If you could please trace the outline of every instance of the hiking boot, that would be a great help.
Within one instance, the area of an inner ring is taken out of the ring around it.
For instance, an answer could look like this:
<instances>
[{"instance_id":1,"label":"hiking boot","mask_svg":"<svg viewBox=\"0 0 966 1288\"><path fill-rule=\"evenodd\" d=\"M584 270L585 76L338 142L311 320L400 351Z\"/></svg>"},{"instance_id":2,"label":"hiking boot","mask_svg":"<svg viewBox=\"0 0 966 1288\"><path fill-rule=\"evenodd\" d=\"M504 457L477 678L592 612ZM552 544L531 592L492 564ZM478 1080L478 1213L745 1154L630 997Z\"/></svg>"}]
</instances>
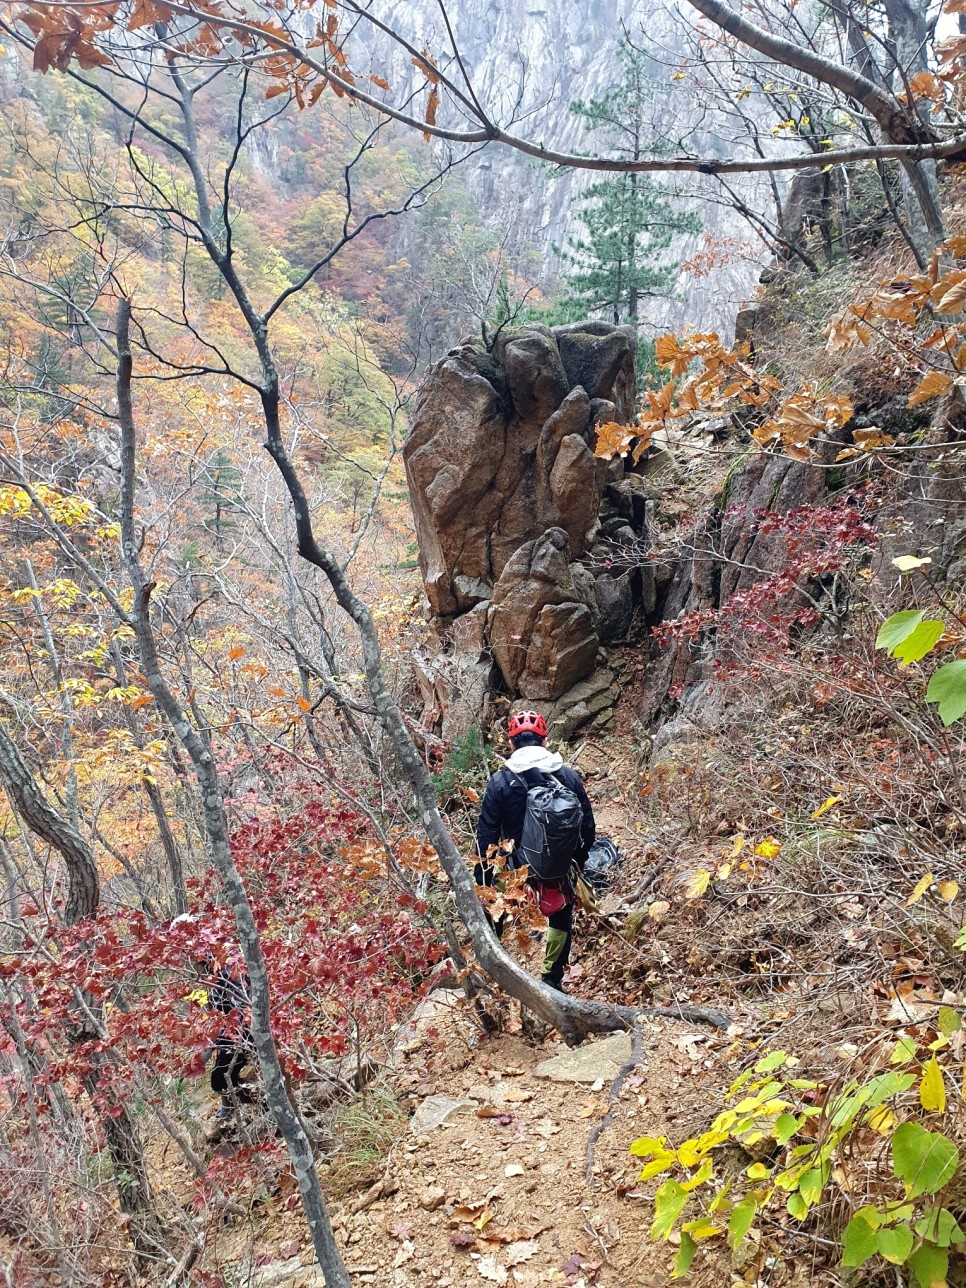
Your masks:
<instances>
[{"instance_id":1,"label":"hiking boot","mask_svg":"<svg viewBox=\"0 0 966 1288\"><path fill-rule=\"evenodd\" d=\"M234 1107L230 1104L223 1104L214 1113L213 1118L217 1121L223 1122L231 1119L234 1115Z\"/></svg>"},{"instance_id":2,"label":"hiking boot","mask_svg":"<svg viewBox=\"0 0 966 1288\"><path fill-rule=\"evenodd\" d=\"M567 991L560 980L547 976L541 976L541 982L547 985L556 991L566 995Z\"/></svg>"}]
</instances>

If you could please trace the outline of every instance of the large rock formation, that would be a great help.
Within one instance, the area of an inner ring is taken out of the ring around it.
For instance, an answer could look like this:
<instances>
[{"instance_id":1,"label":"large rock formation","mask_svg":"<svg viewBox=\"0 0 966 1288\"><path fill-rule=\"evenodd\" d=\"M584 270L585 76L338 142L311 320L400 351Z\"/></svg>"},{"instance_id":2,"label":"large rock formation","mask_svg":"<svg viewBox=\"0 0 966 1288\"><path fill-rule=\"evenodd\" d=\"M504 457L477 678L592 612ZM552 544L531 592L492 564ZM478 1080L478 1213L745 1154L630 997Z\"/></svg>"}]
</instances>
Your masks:
<instances>
[{"instance_id":1,"label":"large rock formation","mask_svg":"<svg viewBox=\"0 0 966 1288\"><path fill-rule=\"evenodd\" d=\"M493 655L510 690L526 698L551 701L557 699L592 671L599 644L593 578L578 564L570 564L568 535L562 528L552 528L542 536L521 546L507 563L495 589L488 622L489 637Z\"/></svg>"},{"instance_id":2,"label":"large rock formation","mask_svg":"<svg viewBox=\"0 0 966 1288\"><path fill-rule=\"evenodd\" d=\"M569 537L571 558L580 558L593 539L607 466L593 456L593 427L602 419L629 420L633 413L634 353L628 332L599 321L552 329L537 327L500 336L491 353L477 341L464 341L429 372L418 396L404 457L415 518L421 568L431 608L438 618L452 618L492 595L496 583L513 553L551 528L562 528Z\"/></svg>"},{"instance_id":3,"label":"large rock formation","mask_svg":"<svg viewBox=\"0 0 966 1288\"><path fill-rule=\"evenodd\" d=\"M465 340L429 372L419 394L404 454L425 588L440 634L439 651L416 659L417 679L424 702L424 721L451 738L479 720L493 678L510 694L551 706L563 732L601 713L617 694L610 671L592 679L602 639L613 640L627 631L632 603L629 579L598 572L598 578L580 562L596 545L602 517L612 525L617 514L611 501L602 505L603 491L623 475L623 466L594 457L595 426L605 420L630 421L634 412L634 345L631 333L599 321L552 329L537 326L501 335L489 352L477 341Z\"/></svg>"}]
</instances>

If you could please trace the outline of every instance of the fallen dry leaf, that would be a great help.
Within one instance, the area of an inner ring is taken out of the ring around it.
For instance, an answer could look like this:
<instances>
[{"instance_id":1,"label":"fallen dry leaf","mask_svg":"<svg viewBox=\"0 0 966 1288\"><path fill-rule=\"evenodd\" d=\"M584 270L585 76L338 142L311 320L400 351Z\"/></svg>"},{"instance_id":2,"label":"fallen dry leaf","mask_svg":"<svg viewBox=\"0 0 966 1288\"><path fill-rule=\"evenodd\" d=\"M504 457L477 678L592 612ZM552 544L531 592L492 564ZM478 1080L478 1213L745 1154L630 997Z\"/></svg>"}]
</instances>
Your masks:
<instances>
[{"instance_id":1,"label":"fallen dry leaf","mask_svg":"<svg viewBox=\"0 0 966 1288\"><path fill-rule=\"evenodd\" d=\"M477 1248L477 1240L475 1236L467 1231L458 1230L450 1233L449 1238L450 1243L456 1248L461 1249Z\"/></svg>"},{"instance_id":2,"label":"fallen dry leaf","mask_svg":"<svg viewBox=\"0 0 966 1288\"><path fill-rule=\"evenodd\" d=\"M521 1164L513 1162L505 1166L504 1171L504 1176L508 1178L525 1175L525 1169Z\"/></svg>"},{"instance_id":3,"label":"fallen dry leaf","mask_svg":"<svg viewBox=\"0 0 966 1288\"><path fill-rule=\"evenodd\" d=\"M547 1139L561 1131L561 1127L548 1118L545 1118L538 1121L534 1126L534 1131L540 1136Z\"/></svg>"},{"instance_id":4,"label":"fallen dry leaf","mask_svg":"<svg viewBox=\"0 0 966 1288\"><path fill-rule=\"evenodd\" d=\"M486 1204L484 1200L483 1202L462 1204L455 1206L451 1215L456 1222L463 1221L474 1221L486 1208Z\"/></svg>"},{"instance_id":5,"label":"fallen dry leaf","mask_svg":"<svg viewBox=\"0 0 966 1288\"><path fill-rule=\"evenodd\" d=\"M494 1212L488 1207L484 1209L473 1223L477 1230L483 1231L486 1227L494 1218Z\"/></svg>"},{"instance_id":6,"label":"fallen dry leaf","mask_svg":"<svg viewBox=\"0 0 966 1288\"><path fill-rule=\"evenodd\" d=\"M509 1276L505 1266L498 1262L495 1254L490 1254L479 1258L476 1264L477 1270L481 1277L489 1281L501 1284L506 1283Z\"/></svg>"},{"instance_id":7,"label":"fallen dry leaf","mask_svg":"<svg viewBox=\"0 0 966 1288\"><path fill-rule=\"evenodd\" d=\"M388 1233L391 1238L401 1241L409 1239L413 1232L413 1227L410 1223L397 1219L388 1227Z\"/></svg>"},{"instance_id":8,"label":"fallen dry leaf","mask_svg":"<svg viewBox=\"0 0 966 1288\"><path fill-rule=\"evenodd\" d=\"M530 1259L540 1252L539 1240L533 1239L528 1240L521 1240L507 1245L505 1252L506 1266L512 1267Z\"/></svg>"},{"instance_id":9,"label":"fallen dry leaf","mask_svg":"<svg viewBox=\"0 0 966 1288\"><path fill-rule=\"evenodd\" d=\"M576 1249L567 1259L561 1267L561 1272L566 1276L583 1275L595 1275L603 1262L592 1260Z\"/></svg>"}]
</instances>

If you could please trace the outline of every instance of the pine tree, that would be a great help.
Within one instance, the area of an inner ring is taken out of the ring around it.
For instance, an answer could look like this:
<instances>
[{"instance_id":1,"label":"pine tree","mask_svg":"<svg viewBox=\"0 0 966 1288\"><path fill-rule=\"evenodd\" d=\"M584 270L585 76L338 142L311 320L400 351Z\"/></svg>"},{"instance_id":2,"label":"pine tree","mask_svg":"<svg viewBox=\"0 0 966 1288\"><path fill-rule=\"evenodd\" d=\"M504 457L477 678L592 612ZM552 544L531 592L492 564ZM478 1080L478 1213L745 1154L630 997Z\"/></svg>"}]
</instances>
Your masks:
<instances>
[{"instance_id":1,"label":"pine tree","mask_svg":"<svg viewBox=\"0 0 966 1288\"><path fill-rule=\"evenodd\" d=\"M203 527L214 534L216 548L222 548L225 537L237 527L236 513L244 503L241 472L232 464L231 458L225 449L219 448L205 467L198 482L201 490L200 499L205 511Z\"/></svg>"},{"instance_id":2,"label":"pine tree","mask_svg":"<svg viewBox=\"0 0 966 1288\"><path fill-rule=\"evenodd\" d=\"M664 188L645 175L631 172L589 186L581 195L582 208L577 215L584 232L568 239L566 248L558 248L558 254L571 267L566 276L569 297L564 301L567 310L607 314L615 323L637 326L641 297L672 294L677 268L675 263L657 262L657 256L669 247L676 234L700 232L701 223L695 214L676 211ZM623 43L619 48L620 77L616 87L600 99L572 102L571 111L583 119L586 129L600 136L594 146L606 145L614 155L634 159L661 149L651 136L652 91L646 56Z\"/></svg>"}]
</instances>

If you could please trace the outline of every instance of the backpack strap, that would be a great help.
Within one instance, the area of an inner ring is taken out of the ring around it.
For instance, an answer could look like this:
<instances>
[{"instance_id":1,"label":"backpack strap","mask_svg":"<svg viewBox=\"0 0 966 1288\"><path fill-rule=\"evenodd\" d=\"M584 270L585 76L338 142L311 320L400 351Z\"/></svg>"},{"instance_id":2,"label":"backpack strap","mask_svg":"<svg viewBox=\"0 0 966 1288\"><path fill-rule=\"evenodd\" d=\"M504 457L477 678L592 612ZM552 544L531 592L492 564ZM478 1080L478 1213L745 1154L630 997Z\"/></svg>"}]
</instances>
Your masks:
<instances>
[{"instance_id":1,"label":"backpack strap","mask_svg":"<svg viewBox=\"0 0 966 1288\"><path fill-rule=\"evenodd\" d=\"M520 782L524 787L525 791L529 792L530 786L522 774L511 768L509 765L505 764L504 769ZM536 770L544 779L551 778L559 785L562 785L556 774L548 771ZM525 772L533 772L532 770Z\"/></svg>"}]
</instances>

